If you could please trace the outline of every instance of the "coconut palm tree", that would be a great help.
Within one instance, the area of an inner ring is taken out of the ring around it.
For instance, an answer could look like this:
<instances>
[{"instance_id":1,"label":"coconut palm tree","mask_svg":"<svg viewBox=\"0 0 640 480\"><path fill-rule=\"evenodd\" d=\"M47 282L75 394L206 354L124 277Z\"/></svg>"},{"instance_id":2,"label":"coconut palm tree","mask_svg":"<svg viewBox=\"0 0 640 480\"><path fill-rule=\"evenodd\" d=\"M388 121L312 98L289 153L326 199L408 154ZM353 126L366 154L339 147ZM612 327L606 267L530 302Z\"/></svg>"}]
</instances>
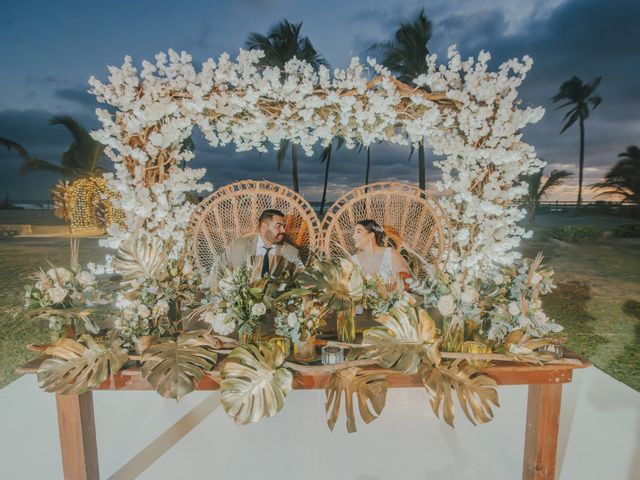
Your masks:
<instances>
[{"instance_id":1,"label":"coconut palm tree","mask_svg":"<svg viewBox=\"0 0 640 480\"><path fill-rule=\"evenodd\" d=\"M427 44L432 35L432 25L425 13L423 8L411 22L401 23L394 35L394 40L373 45L370 49L381 53L381 63L395 74L398 79L409 86L415 78L428 72L426 57L430 54ZM422 189L426 189L426 170L424 140L420 140L418 147L419 185Z\"/></svg>"},{"instance_id":2,"label":"coconut palm tree","mask_svg":"<svg viewBox=\"0 0 640 480\"><path fill-rule=\"evenodd\" d=\"M87 130L78 122L70 116L55 116L50 119L49 125L63 125L71 134L74 140L67 151L63 153L61 163L57 164L33 157L28 152L22 145L8 139L0 138L0 144L14 150L23 158L24 162L20 169L22 173L38 171L48 171L57 173L64 177L76 177L86 175L96 175L106 171L102 164L103 158L104 146L92 138Z\"/></svg>"},{"instance_id":3,"label":"coconut palm tree","mask_svg":"<svg viewBox=\"0 0 640 480\"><path fill-rule=\"evenodd\" d=\"M599 190L603 190L596 196L611 195L617 195L621 197L621 203L629 202L638 206L638 212L640 215L640 148L637 146L629 146L626 150L618 155L619 161L605 174L605 180L591 185L590 186Z\"/></svg>"},{"instance_id":4,"label":"coconut palm tree","mask_svg":"<svg viewBox=\"0 0 640 480\"><path fill-rule=\"evenodd\" d=\"M330 144L322 150L319 158L321 163L326 162L325 165L324 183L322 196L319 214L322 216L324 212L324 208L326 200L326 196L328 184L328 177L330 168L330 164L332 155L334 148L334 139ZM335 151L339 150L344 144L344 138L338 136L335 140Z\"/></svg>"},{"instance_id":5,"label":"coconut palm tree","mask_svg":"<svg viewBox=\"0 0 640 480\"><path fill-rule=\"evenodd\" d=\"M528 194L524 197L524 202L527 208L530 225L534 225L536 212L541 200L554 188L563 184L566 178L574 174L566 170L553 170L548 176L544 176L543 170L540 171L527 177L528 187Z\"/></svg>"},{"instance_id":6,"label":"coconut palm tree","mask_svg":"<svg viewBox=\"0 0 640 480\"><path fill-rule=\"evenodd\" d=\"M597 77L585 85L580 78L573 76L570 80L566 81L560 86L560 90L552 99L553 103L560 102L566 102L556 108L572 107L564 117L565 124L560 132L561 134L574 124L574 123L579 120L580 132L579 173L579 186L577 203L578 209L581 205L584 162L584 140L585 136L584 121L589 117L590 111L595 109L602 101L601 97L593 94L603 77Z\"/></svg>"},{"instance_id":7,"label":"coconut palm tree","mask_svg":"<svg viewBox=\"0 0 640 480\"><path fill-rule=\"evenodd\" d=\"M323 56L317 52L308 37L302 37L300 33L302 23L291 23L286 19L270 28L266 36L255 32L250 33L244 45L248 49L258 49L263 51L265 55L260 61L260 65L275 67L283 70L286 63L294 57L305 61L311 65L316 72L321 65L328 65ZM280 144L276 157L278 169L280 169L285 159L289 146L291 147L292 181L294 191L299 192L299 186L297 152L297 146L284 139Z\"/></svg>"}]
</instances>

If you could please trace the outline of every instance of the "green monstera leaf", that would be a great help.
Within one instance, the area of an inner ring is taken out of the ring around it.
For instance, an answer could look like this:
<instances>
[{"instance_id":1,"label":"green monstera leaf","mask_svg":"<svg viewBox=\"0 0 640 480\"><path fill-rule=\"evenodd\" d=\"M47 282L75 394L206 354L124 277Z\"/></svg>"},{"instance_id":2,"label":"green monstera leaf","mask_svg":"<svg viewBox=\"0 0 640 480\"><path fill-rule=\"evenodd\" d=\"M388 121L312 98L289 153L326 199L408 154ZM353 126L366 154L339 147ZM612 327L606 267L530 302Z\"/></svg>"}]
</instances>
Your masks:
<instances>
[{"instance_id":1,"label":"green monstera leaf","mask_svg":"<svg viewBox=\"0 0 640 480\"><path fill-rule=\"evenodd\" d=\"M170 339L162 339L161 343L153 345L146 349L142 356L142 375L156 390L162 397L178 399L193 391L199 380L214 367L217 361L217 355L213 350L219 343L203 330L182 333L176 340Z\"/></svg>"},{"instance_id":2,"label":"green monstera leaf","mask_svg":"<svg viewBox=\"0 0 640 480\"><path fill-rule=\"evenodd\" d=\"M88 334L82 335L78 341L68 338L59 339L44 352L54 357L46 360L40 365L37 374L39 386L46 391L64 394L78 395L97 387L110 375L117 373L128 360L128 353L122 346L123 341L117 337L115 331L110 331L106 337L104 343L98 343Z\"/></svg>"},{"instance_id":3,"label":"green monstera leaf","mask_svg":"<svg viewBox=\"0 0 640 480\"><path fill-rule=\"evenodd\" d=\"M277 345L263 344L259 347L249 345L237 348L232 351L224 364L221 373L223 380L221 384L221 402L226 412L239 424L255 423L262 418L272 416L281 410L284 405L285 399L292 387L293 375L287 368L280 368L285 359L285 354Z\"/></svg>"}]
</instances>

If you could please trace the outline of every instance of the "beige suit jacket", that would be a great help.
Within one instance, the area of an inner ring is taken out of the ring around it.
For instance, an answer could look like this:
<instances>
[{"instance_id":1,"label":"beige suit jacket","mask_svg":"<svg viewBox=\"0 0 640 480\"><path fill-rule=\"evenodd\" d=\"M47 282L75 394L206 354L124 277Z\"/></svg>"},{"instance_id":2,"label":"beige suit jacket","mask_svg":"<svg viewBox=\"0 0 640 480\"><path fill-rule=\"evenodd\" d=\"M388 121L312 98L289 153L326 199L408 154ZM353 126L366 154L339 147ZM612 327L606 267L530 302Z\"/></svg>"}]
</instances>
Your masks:
<instances>
[{"instance_id":1,"label":"beige suit jacket","mask_svg":"<svg viewBox=\"0 0 640 480\"><path fill-rule=\"evenodd\" d=\"M256 250L258 242L258 234L254 233L234 240L228 246L218 260L212 267L211 274L212 287L216 282L217 278L227 269L234 269L245 264L259 277L262 266L262 256L256 256ZM301 264L298 249L292 245L285 242L281 245L277 246L270 264L270 273L273 275L279 275L287 269L290 269L293 273Z\"/></svg>"}]
</instances>

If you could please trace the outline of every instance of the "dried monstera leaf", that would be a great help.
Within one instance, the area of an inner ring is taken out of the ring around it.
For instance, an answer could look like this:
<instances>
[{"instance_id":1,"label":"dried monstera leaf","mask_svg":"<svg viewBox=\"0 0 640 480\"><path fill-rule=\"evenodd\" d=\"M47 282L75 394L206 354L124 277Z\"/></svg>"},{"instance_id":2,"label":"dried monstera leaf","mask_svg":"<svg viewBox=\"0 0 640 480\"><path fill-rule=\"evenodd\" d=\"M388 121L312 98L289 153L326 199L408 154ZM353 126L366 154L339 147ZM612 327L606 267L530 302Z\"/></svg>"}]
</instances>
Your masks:
<instances>
[{"instance_id":1,"label":"dried monstera leaf","mask_svg":"<svg viewBox=\"0 0 640 480\"><path fill-rule=\"evenodd\" d=\"M139 278L159 279L165 274L164 267L167 262L167 258L165 249L161 241L153 237L132 237L121 244L117 255L112 261L113 266L123 277L122 284L129 285Z\"/></svg>"},{"instance_id":2,"label":"dried monstera leaf","mask_svg":"<svg viewBox=\"0 0 640 480\"><path fill-rule=\"evenodd\" d=\"M388 383L384 374L376 373L366 373L358 375L360 368L348 368L339 370L334 373L326 390L327 400L325 407L327 413L331 412L327 421L329 427L332 431L339 416L341 399L343 394L345 398L345 412L347 416L347 429L350 434L356 431L353 398L353 394L356 393L360 415L363 421L368 424L377 418L385 407ZM371 412L372 408L376 415Z\"/></svg>"},{"instance_id":3,"label":"dried monstera leaf","mask_svg":"<svg viewBox=\"0 0 640 480\"><path fill-rule=\"evenodd\" d=\"M434 321L424 309L417 307L409 307L404 309L394 308L387 314L380 315L375 320L383 325L370 328L364 332L362 344L363 348L354 350L354 357L372 359L385 368L390 368L407 375L416 373L423 357L427 356L431 362L436 364L440 362L440 356L438 345L435 341L437 336L436 327Z\"/></svg>"},{"instance_id":4,"label":"dried monstera leaf","mask_svg":"<svg viewBox=\"0 0 640 480\"><path fill-rule=\"evenodd\" d=\"M298 276L298 281L302 287L318 293L321 301L326 303L330 309L337 311L343 311L351 309L354 303L363 296L363 282L362 277L351 262L344 260L339 264L333 261L317 258L312 263L310 267L301 272Z\"/></svg>"},{"instance_id":5,"label":"dried monstera leaf","mask_svg":"<svg viewBox=\"0 0 640 480\"><path fill-rule=\"evenodd\" d=\"M292 387L293 375L287 368L280 368L286 358L284 352L276 344L263 344L259 347L252 345L236 348L231 352L223 366L221 373L223 380L221 384L221 402L226 412L239 424L255 423L262 418L272 416L281 410L284 405L285 399Z\"/></svg>"},{"instance_id":6,"label":"dried monstera leaf","mask_svg":"<svg viewBox=\"0 0 640 480\"><path fill-rule=\"evenodd\" d=\"M144 351L142 357L142 374L144 379L155 388L158 393L164 397L178 399L194 390L195 386L202 377L215 366L217 359L217 354L211 350L218 345L217 341L203 330L182 333L176 340L170 339L162 339L160 343L151 346Z\"/></svg>"},{"instance_id":7,"label":"dried monstera leaf","mask_svg":"<svg viewBox=\"0 0 640 480\"><path fill-rule=\"evenodd\" d=\"M453 427L454 416L453 391L457 396L460 404L466 416L474 424L485 423L493 419L491 404L499 406L496 383L492 378L468 365L462 360L456 360L452 362L436 365L425 363L420 366L420 374L424 385L430 398L430 402L436 416L440 417L440 409L442 405L443 418L449 425Z\"/></svg>"},{"instance_id":8,"label":"dried monstera leaf","mask_svg":"<svg viewBox=\"0 0 640 480\"><path fill-rule=\"evenodd\" d=\"M54 357L44 361L40 366L37 373L39 387L48 392L78 395L97 387L110 375L117 373L128 360L128 352L121 346L123 341L117 337L115 331L110 331L103 344L97 343L89 334L82 335L78 341L67 338L60 339L43 352Z\"/></svg>"}]
</instances>

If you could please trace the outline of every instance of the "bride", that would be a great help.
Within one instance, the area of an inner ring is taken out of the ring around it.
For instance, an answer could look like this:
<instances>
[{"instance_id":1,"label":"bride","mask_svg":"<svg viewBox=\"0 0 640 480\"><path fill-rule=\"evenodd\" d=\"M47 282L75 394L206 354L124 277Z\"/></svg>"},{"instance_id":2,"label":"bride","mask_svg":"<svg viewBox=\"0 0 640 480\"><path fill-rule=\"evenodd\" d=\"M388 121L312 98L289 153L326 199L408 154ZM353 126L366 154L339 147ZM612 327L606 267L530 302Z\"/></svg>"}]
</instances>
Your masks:
<instances>
[{"instance_id":1,"label":"bride","mask_svg":"<svg viewBox=\"0 0 640 480\"><path fill-rule=\"evenodd\" d=\"M383 228L374 220L368 219L359 221L355 226L352 237L357 252L350 259L367 275L371 277L379 275L384 282L392 288L398 285L399 278L403 281L412 277L408 264L396 249L389 246L387 236Z\"/></svg>"}]
</instances>

